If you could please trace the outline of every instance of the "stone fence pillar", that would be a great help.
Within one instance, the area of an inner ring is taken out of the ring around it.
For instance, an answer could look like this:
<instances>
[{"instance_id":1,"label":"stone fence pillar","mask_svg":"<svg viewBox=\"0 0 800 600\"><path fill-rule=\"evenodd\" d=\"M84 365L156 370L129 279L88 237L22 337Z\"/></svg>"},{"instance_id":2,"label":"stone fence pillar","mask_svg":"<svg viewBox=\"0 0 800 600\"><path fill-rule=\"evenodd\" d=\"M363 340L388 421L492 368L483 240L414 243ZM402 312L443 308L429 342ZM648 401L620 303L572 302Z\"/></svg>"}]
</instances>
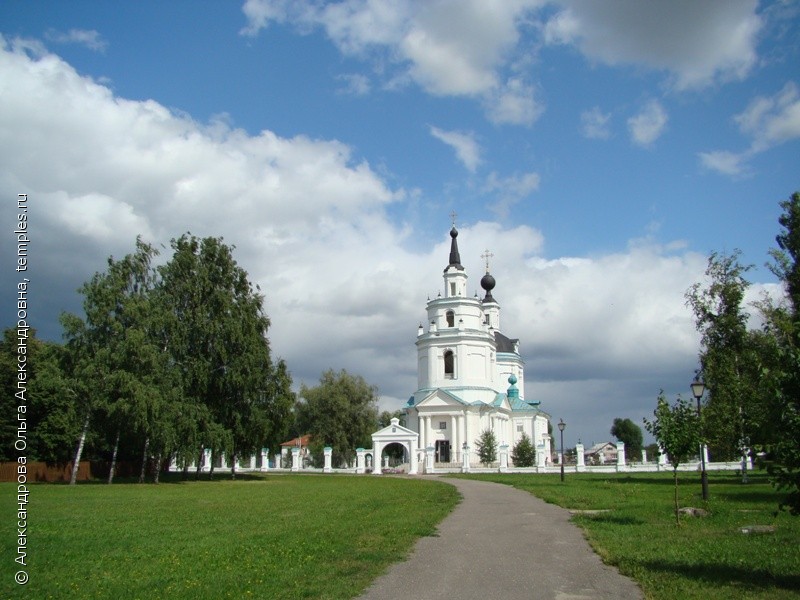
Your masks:
<instances>
[{"instance_id":1,"label":"stone fence pillar","mask_svg":"<svg viewBox=\"0 0 800 600\"><path fill-rule=\"evenodd\" d=\"M576 471L581 472L585 470L585 464L584 447L582 443L578 443L576 446Z\"/></svg>"},{"instance_id":2,"label":"stone fence pillar","mask_svg":"<svg viewBox=\"0 0 800 600\"><path fill-rule=\"evenodd\" d=\"M265 472L269 470L269 448L261 448L261 464L260 471Z\"/></svg>"},{"instance_id":3,"label":"stone fence pillar","mask_svg":"<svg viewBox=\"0 0 800 600\"><path fill-rule=\"evenodd\" d=\"M508 445L504 444L499 447L499 460L500 464L499 468L499 472L504 473L508 471Z\"/></svg>"},{"instance_id":4,"label":"stone fence pillar","mask_svg":"<svg viewBox=\"0 0 800 600\"><path fill-rule=\"evenodd\" d=\"M209 472L211 469L211 461L212 451L208 448L203 449L202 469L200 469L204 472Z\"/></svg>"},{"instance_id":5,"label":"stone fence pillar","mask_svg":"<svg viewBox=\"0 0 800 600\"><path fill-rule=\"evenodd\" d=\"M332 447L325 446L323 450L324 456L324 462L323 473L332 473Z\"/></svg>"},{"instance_id":6,"label":"stone fence pillar","mask_svg":"<svg viewBox=\"0 0 800 600\"><path fill-rule=\"evenodd\" d=\"M291 448L292 458L292 462L291 471L296 472L301 469L300 456L300 448L296 447Z\"/></svg>"},{"instance_id":7,"label":"stone fence pillar","mask_svg":"<svg viewBox=\"0 0 800 600\"><path fill-rule=\"evenodd\" d=\"M545 449L545 444L541 444L537 446L536 453L536 464L537 468L545 468L547 463L547 455Z\"/></svg>"},{"instance_id":8,"label":"stone fence pillar","mask_svg":"<svg viewBox=\"0 0 800 600\"><path fill-rule=\"evenodd\" d=\"M434 462L435 458L435 448L431 446L427 446L425 453L425 473L431 474L435 472Z\"/></svg>"},{"instance_id":9,"label":"stone fence pillar","mask_svg":"<svg viewBox=\"0 0 800 600\"><path fill-rule=\"evenodd\" d=\"M461 469L462 473L470 473L470 455L469 457L470 446L466 445L462 447L463 452L462 453L462 464Z\"/></svg>"},{"instance_id":10,"label":"stone fence pillar","mask_svg":"<svg viewBox=\"0 0 800 600\"><path fill-rule=\"evenodd\" d=\"M657 462L659 472L663 468L665 468L667 464L667 456L665 450L661 447L659 447L659 454Z\"/></svg>"},{"instance_id":11,"label":"stone fence pillar","mask_svg":"<svg viewBox=\"0 0 800 600\"><path fill-rule=\"evenodd\" d=\"M356 451L357 458L356 463L356 474L364 474L366 470L365 461L365 448L357 448Z\"/></svg>"},{"instance_id":12,"label":"stone fence pillar","mask_svg":"<svg viewBox=\"0 0 800 600\"><path fill-rule=\"evenodd\" d=\"M625 470L626 466L625 453L625 446L624 442L617 442L617 460L616 467L617 471L621 471Z\"/></svg>"}]
</instances>

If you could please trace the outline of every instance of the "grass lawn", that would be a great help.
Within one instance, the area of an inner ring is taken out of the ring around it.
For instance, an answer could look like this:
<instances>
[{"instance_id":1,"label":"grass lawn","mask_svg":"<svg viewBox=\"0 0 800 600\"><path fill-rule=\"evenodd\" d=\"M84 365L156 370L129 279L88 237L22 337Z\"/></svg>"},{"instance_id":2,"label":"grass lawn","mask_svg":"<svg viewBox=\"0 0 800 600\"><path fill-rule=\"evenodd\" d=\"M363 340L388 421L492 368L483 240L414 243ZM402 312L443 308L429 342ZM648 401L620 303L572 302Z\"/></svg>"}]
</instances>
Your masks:
<instances>
[{"instance_id":1,"label":"grass lawn","mask_svg":"<svg viewBox=\"0 0 800 600\"><path fill-rule=\"evenodd\" d=\"M459 497L454 487L443 483L391 477L275 474L247 479L146 484L29 485L28 524L28 585L14 583L16 547L16 484L0 484L0 556L0 598L105 598L122 599L185 598L190 599L353 598L388 566L406 556L417 537L434 534L436 524L453 509Z\"/></svg>"},{"instance_id":2,"label":"grass lawn","mask_svg":"<svg viewBox=\"0 0 800 600\"><path fill-rule=\"evenodd\" d=\"M701 499L699 473L679 473L679 504L708 509L712 515L702 518L682 518L680 527L676 526L673 509L673 481L671 472L638 474L567 474L565 483L561 483L559 475L492 474L463 476L512 485L565 508L588 510L611 509L594 515L576 515L572 520L584 529L591 545L604 560L638 582L648 598L669 600L682 599L767 599L800 598L800 518L777 510L780 495L775 492L763 473L750 474L750 483L744 486L734 473L709 473L710 498L706 506ZM774 533L743 534L740 529L751 525L766 525L775 527Z\"/></svg>"}]
</instances>

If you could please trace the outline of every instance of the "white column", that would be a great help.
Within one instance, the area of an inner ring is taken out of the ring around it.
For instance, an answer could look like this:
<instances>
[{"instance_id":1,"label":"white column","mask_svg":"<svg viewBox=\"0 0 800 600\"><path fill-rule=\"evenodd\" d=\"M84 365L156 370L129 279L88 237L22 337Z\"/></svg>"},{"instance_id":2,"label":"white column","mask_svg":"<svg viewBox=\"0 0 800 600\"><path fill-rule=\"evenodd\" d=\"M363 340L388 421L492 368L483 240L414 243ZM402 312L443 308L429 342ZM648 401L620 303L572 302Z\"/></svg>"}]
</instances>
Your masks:
<instances>
[{"instance_id":1,"label":"white column","mask_svg":"<svg viewBox=\"0 0 800 600\"><path fill-rule=\"evenodd\" d=\"M499 457L500 461L499 472L508 472L508 444L504 444L499 447Z\"/></svg>"},{"instance_id":2,"label":"white column","mask_svg":"<svg viewBox=\"0 0 800 600\"><path fill-rule=\"evenodd\" d=\"M619 441L617 444L617 460L616 467L618 471L625 470L626 463L625 458L625 446L624 442Z\"/></svg>"},{"instance_id":3,"label":"white column","mask_svg":"<svg viewBox=\"0 0 800 600\"><path fill-rule=\"evenodd\" d=\"M647 463L647 454L646 449L642 448L641 455L642 453L642 464Z\"/></svg>"},{"instance_id":4,"label":"white column","mask_svg":"<svg viewBox=\"0 0 800 600\"><path fill-rule=\"evenodd\" d=\"M269 450L266 448L262 448L261 453L261 466L260 470L263 472L269 471Z\"/></svg>"},{"instance_id":5,"label":"white column","mask_svg":"<svg viewBox=\"0 0 800 600\"><path fill-rule=\"evenodd\" d=\"M451 463L453 460L455 455L459 450L458 443L459 445L457 422L457 415L451 415L450 420L450 424L451 430L450 434L451 448Z\"/></svg>"},{"instance_id":6,"label":"white column","mask_svg":"<svg viewBox=\"0 0 800 600\"><path fill-rule=\"evenodd\" d=\"M220 455L220 469L223 470L227 469L228 467L226 460L226 458L227 458L225 453L221 452Z\"/></svg>"},{"instance_id":7,"label":"white column","mask_svg":"<svg viewBox=\"0 0 800 600\"><path fill-rule=\"evenodd\" d=\"M206 472L210 471L212 451L208 448L203 449L203 459L202 472Z\"/></svg>"},{"instance_id":8,"label":"white column","mask_svg":"<svg viewBox=\"0 0 800 600\"><path fill-rule=\"evenodd\" d=\"M365 464L365 450L362 448L356 448L356 474L364 474L366 469Z\"/></svg>"},{"instance_id":9,"label":"white column","mask_svg":"<svg viewBox=\"0 0 800 600\"><path fill-rule=\"evenodd\" d=\"M536 458L537 468L546 468L547 452L546 447L544 443L541 444L536 447Z\"/></svg>"},{"instance_id":10,"label":"white column","mask_svg":"<svg viewBox=\"0 0 800 600\"><path fill-rule=\"evenodd\" d=\"M427 446L425 454L425 472L430 474L435 472L434 464L435 454L435 448L431 446Z\"/></svg>"},{"instance_id":11,"label":"white column","mask_svg":"<svg viewBox=\"0 0 800 600\"><path fill-rule=\"evenodd\" d=\"M301 469L300 458L300 448L296 447L292 447L291 450L292 458L292 462L291 471L296 472Z\"/></svg>"},{"instance_id":12,"label":"white column","mask_svg":"<svg viewBox=\"0 0 800 600\"><path fill-rule=\"evenodd\" d=\"M332 473L332 447L325 446L323 450L324 456L324 464L323 473Z\"/></svg>"},{"instance_id":13,"label":"white column","mask_svg":"<svg viewBox=\"0 0 800 600\"><path fill-rule=\"evenodd\" d=\"M418 474L418 448L416 448L413 441L409 443L410 450L409 453L409 474Z\"/></svg>"},{"instance_id":14,"label":"white column","mask_svg":"<svg viewBox=\"0 0 800 600\"><path fill-rule=\"evenodd\" d=\"M383 448L378 441L373 442L372 459L372 475L382 475L381 455ZM388 455L387 458L388 461Z\"/></svg>"},{"instance_id":15,"label":"white column","mask_svg":"<svg viewBox=\"0 0 800 600\"><path fill-rule=\"evenodd\" d=\"M462 473L470 473L470 448L468 444L463 451L462 456Z\"/></svg>"},{"instance_id":16,"label":"white column","mask_svg":"<svg viewBox=\"0 0 800 600\"><path fill-rule=\"evenodd\" d=\"M585 470L585 466L584 447L582 443L578 443L576 446L576 457L577 463L576 470L581 471Z\"/></svg>"}]
</instances>

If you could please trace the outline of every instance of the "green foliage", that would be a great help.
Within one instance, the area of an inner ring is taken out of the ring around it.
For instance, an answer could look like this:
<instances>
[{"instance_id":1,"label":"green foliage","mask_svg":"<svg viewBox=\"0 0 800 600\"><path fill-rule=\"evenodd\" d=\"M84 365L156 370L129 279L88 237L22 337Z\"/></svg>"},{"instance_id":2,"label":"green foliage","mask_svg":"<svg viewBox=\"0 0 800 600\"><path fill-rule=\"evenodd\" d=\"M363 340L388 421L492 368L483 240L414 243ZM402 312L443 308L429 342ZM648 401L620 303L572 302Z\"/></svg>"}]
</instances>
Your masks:
<instances>
[{"instance_id":1,"label":"green foliage","mask_svg":"<svg viewBox=\"0 0 800 600\"><path fill-rule=\"evenodd\" d=\"M788 299L788 305L770 308L765 311L766 323L765 329L774 341L773 352L763 364L761 372L768 396L774 400L767 410L769 430L774 435L767 447L768 469L779 489L789 492L782 504L795 516L800 516L800 193L794 193L790 199L781 203L784 212L779 219L782 230L776 238L779 248L771 251L774 262L771 269L783 281Z\"/></svg>"},{"instance_id":2,"label":"green foliage","mask_svg":"<svg viewBox=\"0 0 800 600\"><path fill-rule=\"evenodd\" d=\"M641 428L628 418L623 419L615 417L610 433L625 445L626 456L635 460L639 460L643 444L643 437Z\"/></svg>"},{"instance_id":3,"label":"green foliage","mask_svg":"<svg viewBox=\"0 0 800 600\"><path fill-rule=\"evenodd\" d=\"M701 374L709 390L707 405L702 409L703 431L713 460L731 460L741 456L742 439L755 436L755 428L751 422L761 412L756 401L759 397L756 383L758 362L751 339L752 335L747 329L748 314L743 307L744 296L750 284L744 277L753 265L742 265L740 261L741 252L737 250L730 255L714 253L709 257L706 273L707 285L694 284L686 294L687 303L694 311L696 328L701 334Z\"/></svg>"},{"instance_id":4,"label":"green foliage","mask_svg":"<svg viewBox=\"0 0 800 600\"><path fill-rule=\"evenodd\" d=\"M102 450L126 445L128 458L141 458L143 466L151 456L157 464L169 456L176 456L181 465L197 459L204 447L227 452L232 466L238 457L276 446L287 432L294 399L288 370L284 361L272 362L266 333L270 322L263 311L263 298L247 280L247 273L236 264L230 248L217 238L200 239L188 234L172 241L173 257L158 268L152 264L159 252L137 238L135 251L119 260L109 257L106 271L97 273L78 290L83 296L84 317L64 313L61 318L67 343L59 355L54 349L30 387L35 407L41 407L41 456L63 458L65 448L77 448L74 457L79 460L86 440L94 439Z\"/></svg>"},{"instance_id":5,"label":"green foliage","mask_svg":"<svg viewBox=\"0 0 800 600\"><path fill-rule=\"evenodd\" d=\"M479 459L480 462L487 466L497 460L497 441L495 435L491 429L486 429L481 434L475 443Z\"/></svg>"},{"instance_id":6,"label":"green foliage","mask_svg":"<svg viewBox=\"0 0 800 600\"><path fill-rule=\"evenodd\" d=\"M313 452L321 453L321 447L330 446L333 450L333 461L336 466L343 461L351 462L355 456L355 450L359 447L371 447L371 436L378 420L377 401L377 388L369 384L360 376L350 374L344 369L337 373L330 369L321 375L319 385L312 388L302 385L299 394L301 401L296 404L297 424L299 431L312 435Z\"/></svg>"},{"instance_id":7,"label":"green foliage","mask_svg":"<svg viewBox=\"0 0 800 600\"><path fill-rule=\"evenodd\" d=\"M669 461L673 465L674 483L674 499L676 524L680 524L679 517L678 482L678 468L681 463L685 463L689 458L699 452L700 440L699 432L700 420L696 410L690 402L679 397L671 407L662 392L658 398L653 421L644 420L647 429L655 438L663 450L667 453Z\"/></svg>"},{"instance_id":8,"label":"green foliage","mask_svg":"<svg viewBox=\"0 0 800 600\"><path fill-rule=\"evenodd\" d=\"M15 584L9 566L0 584L1 598L159 598L195 600L210 598L255 598L263 600L293 598L356 598L389 566L408 554L418 537L434 534L436 526L459 501L455 487L440 482L382 477L292 475L288 474L240 481L190 482L161 485L68 486L38 485L31 493L36 502L36 526L28 529L31 580L25 587ZM0 553L9 560L16 552L16 506L6 501L0 508L0 521L6 525L0 540ZM0 484L0 492L6 499L16 492L16 484Z\"/></svg>"},{"instance_id":9,"label":"green foliage","mask_svg":"<svg viewBox=\"0 0 800 600\"><path fill-rule=\"evenodd\" d=\"M607 512L573 515L572 521L585 530L588 541L602 559L636 581L642 588L646 598L654 600L695 599L709 600L748 599L800 599L800 553L796 544L800 536L800 520L774 510L781 494L771 488L766 474L755 473L746 487L734 473L711 471L709 476L714 492L711 516L691 519L691 527L676 528L670 511L664 508L670 504L672 475L664 473L602 474L579 473L571 475L567 487L560 483L558 475L489 474L457 476L499 482L525 490L550 503L574 510L602 510ZM681 486L681 503L696 507L701 500L700 473L692 472L681 476L691 484ZM752 525L773 526L775 533L743 535L741 529Z\"/></svg>"},{"instance_id":10,"label":"green foliage","mask_svg":"<svg viewBox=\"0 0 800 600\"><path fill-rule=\"evenodd\" d=\"M512 459L514 466L521 467L530 467L535 465L536 457L536 451L530 439L524 432L522 436L512 450Z\"/></svg>"},{"instance_id":11,"label":"green foliage","mask_svg":"<svg viewBox=\"0 0 800 600\"><path fill-rule=\"evenodd\" d=\"M79 428L79 419L75 412L75 397L63 370L64 348L57 344L37 339L35 330L29 329L25 343L26 401L27 447L24 453L28 459L56 463L69 461L72 457L73 448ZM18 391L18 329L7 328L0 343L0 376L4 392L0 400L3 414L15 418L5 418L0 425L0 461L15 461L17 456L14 445L17 435L17 411L19 402L15 395Z\"/></svg>"}]
</instances>

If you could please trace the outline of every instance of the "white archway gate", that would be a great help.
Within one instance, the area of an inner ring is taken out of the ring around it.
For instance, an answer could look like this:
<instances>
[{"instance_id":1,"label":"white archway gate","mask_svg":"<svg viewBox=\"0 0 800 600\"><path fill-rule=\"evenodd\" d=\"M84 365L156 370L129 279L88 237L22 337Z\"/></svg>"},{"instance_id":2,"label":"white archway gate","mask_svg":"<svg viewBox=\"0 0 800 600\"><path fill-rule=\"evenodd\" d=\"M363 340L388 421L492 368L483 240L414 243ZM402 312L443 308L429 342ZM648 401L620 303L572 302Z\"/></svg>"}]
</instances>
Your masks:
<instances>
[{"instance_id":1,"label":"white archway gate","mask_svg":"<svg viewBox=\"0 0 800 600\"><path fill-rule=\"evenodd\" d=\"M382 429L372 434L373 450L373 461L374 465L373 470L373 475L381 475L381 457L384 449L391 444L396 443L401 444L406 450L408 454L410 467L409 474L417 474L417 451L419 434L400 425L398 418L392 418L390 424Z\"/></svg>"}]
</instances>

